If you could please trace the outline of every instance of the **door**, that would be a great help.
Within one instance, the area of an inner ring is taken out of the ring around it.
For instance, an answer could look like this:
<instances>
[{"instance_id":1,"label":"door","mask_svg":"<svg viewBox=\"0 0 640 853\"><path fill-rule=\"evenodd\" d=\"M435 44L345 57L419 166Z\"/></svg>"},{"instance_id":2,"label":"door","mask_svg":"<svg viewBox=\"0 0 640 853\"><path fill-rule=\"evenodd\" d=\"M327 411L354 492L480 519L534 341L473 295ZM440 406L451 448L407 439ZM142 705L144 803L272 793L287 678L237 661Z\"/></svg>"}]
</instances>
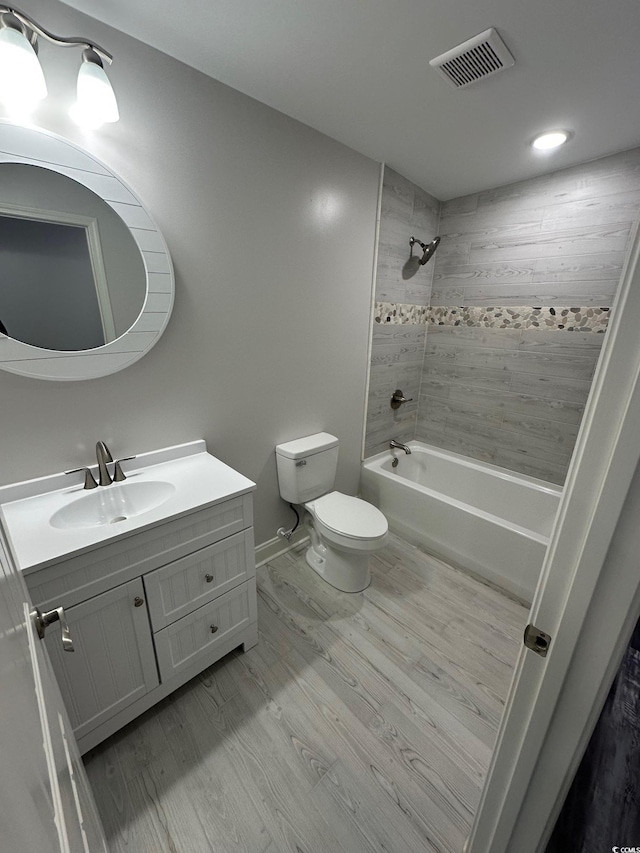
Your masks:
<instances>
[{"instance_id":1,"label":"door","mask_svg":"<svg viewBox=\"0 0 640 853\"><path fill-rule=\"evenodd\" d=\"M640 543L637 519L640 489L640 337L637 333L637 319L640 315L640 235L636 230L592 389L532 609L530 622L553 637L547 658L521 648L487 780L467 847L468 853L528 853L542 849L601 706L640 607L640 581L637 570L637 548Z\"/></svg>"},{"instance_id":2,"label":"door","mask_svg":"<svg viewBox=\"0 0 640 853\"><path fill-rule=\"evenodd\" d=\"M55 635L48 633L45 641L75 735L78 740L157 687L159 682L142 579L138 578L67 609L66 616L76 650L72 655L65 653Z\"/></svg>"},{"instance_id":3,"label":"door","mask_svg":"<svg viewBox=\"0 0 640 853\"><path fill-rule=\"evenodd\" d=\"M10 561L5 544L0 533L0 716L0 832L2 849L9 851L37 851L41 853L83 853L107 850L104 835L61 697L46 653L29 615L31 607L23 580ZM54 625L46 630L56 634L60 643L59 626Z\"/></svg>"}]
</instances>

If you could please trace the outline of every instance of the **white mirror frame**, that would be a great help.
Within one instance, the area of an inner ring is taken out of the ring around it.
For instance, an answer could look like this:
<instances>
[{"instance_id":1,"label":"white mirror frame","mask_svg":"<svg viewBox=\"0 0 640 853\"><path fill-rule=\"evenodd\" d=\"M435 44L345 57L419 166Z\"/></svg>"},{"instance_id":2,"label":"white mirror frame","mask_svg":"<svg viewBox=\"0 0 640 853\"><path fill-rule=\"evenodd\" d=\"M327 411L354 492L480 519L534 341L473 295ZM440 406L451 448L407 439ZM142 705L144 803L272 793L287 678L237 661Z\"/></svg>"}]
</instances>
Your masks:
<instances>
[{"instance_id":1,"label":"white mirror frame","mask_svg":"<svg viewBox=\"0 0 640 853\"><path fill-rule=\"evenodd\" d=\"M75 144L48 131L19 126L0 119L0 163L19 163L46 168L69 177L88 188L104 200L124 221L141 253L146 273L146 297L141 313L128 331L115 340L95 349L80 351L56 351L34 347L0 334L0 368L10 372L40 379L61 381L90 379L112 374L130 365L147 353L160 337L168 322L174 303L174 278L172 262L164 239L157 226L133 191L107 166Z\"/></svg>"}]
</instances>

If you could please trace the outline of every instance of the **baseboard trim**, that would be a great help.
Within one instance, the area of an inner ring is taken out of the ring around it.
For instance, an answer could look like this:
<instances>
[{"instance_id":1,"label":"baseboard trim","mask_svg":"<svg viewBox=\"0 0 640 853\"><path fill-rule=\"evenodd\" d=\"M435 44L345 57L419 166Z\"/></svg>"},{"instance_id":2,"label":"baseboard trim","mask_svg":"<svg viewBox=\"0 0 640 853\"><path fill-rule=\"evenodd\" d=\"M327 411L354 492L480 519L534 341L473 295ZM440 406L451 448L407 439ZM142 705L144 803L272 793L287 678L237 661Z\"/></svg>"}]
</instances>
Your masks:
<instances>
[{"instance_id":1,"label":"baseboard trim","mask_svg":"<svg viewBox=\"0 0 640 853\"><path fill-rule=\"evenodd\" d=\"M309 536L304 526L294 533L289 541L277 536L255 547L255 552L256 568L275 558L284 554L293 548L309 540Z\"/></svg>"}]
</instances>

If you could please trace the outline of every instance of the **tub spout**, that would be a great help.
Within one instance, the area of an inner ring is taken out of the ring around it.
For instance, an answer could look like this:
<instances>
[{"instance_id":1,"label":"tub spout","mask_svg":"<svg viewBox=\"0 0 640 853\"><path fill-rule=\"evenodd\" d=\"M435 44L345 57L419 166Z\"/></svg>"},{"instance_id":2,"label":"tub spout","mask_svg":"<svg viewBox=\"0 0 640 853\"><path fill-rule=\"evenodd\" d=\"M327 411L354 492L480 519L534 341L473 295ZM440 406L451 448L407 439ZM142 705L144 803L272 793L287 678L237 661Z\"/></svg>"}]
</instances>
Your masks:
<instances>
[{"instance_id":1,"label":"tub spout","mask_svg":"<svg viewBox=\"0 0 640 853\"><path fill-rule=\"evenodd\" d=\"M404 450L405 454L410 455L412 451L407 444L403 444L399 442L394 439L390 440L390 449L399 449Z\"/></svg>"}]
</instances>

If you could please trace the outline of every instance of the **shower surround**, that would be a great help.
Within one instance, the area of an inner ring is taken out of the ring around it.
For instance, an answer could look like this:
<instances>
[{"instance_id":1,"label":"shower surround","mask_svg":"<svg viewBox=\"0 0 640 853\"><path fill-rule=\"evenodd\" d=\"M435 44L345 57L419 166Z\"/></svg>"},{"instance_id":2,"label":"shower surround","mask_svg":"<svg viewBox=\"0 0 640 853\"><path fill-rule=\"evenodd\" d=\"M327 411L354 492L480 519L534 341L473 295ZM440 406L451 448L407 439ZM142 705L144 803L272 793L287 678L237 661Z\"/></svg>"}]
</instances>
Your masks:
<instances>
[{"instance_id":1,"label":"shower surround","mask_svg":"<svg viewBox=\"0 0 640 853\"><path fill-rule=\"evenodd\" d=\"M526 181L440 203L388 168L384 172L365 456L384 450L391 436L405 442L412 438L558 484L564 482L634 223L640 209L640 148ZM425 207L424 197L430 199L428 229L414 235L424 240L439 233L443 239L434 258L409 281L401 278L408 256L408 238L419 229L414 224ZM393 413L387 401L396 387L415 400Z\"/></svg>"}]
</instances>

